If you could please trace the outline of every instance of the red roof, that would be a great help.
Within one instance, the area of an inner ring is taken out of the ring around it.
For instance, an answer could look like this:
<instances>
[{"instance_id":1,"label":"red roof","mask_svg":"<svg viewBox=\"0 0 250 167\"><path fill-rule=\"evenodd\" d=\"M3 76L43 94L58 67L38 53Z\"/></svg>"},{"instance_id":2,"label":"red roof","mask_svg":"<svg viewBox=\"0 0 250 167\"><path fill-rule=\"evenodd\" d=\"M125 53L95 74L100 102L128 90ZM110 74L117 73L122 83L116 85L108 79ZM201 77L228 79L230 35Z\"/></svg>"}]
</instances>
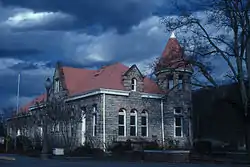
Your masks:
<instances>
[{"instance_id":1,"label":"red roof","mask_svg":"<svg viewBox=\"0 0 250 167\"><path fill-rule=\"evenodd\" d=\"M170 37L165 47L159 62L158 61L158 65L157 63L158 68L164 67L171 68L190 68L187 62L186 60L185 62L183 50L178 41L176 38L177 37Z\"/></svg>"},{"instance_id":2,"label":"red roof","mask_svg":"<svg viewBox=\"0 0 250 167\"><path fill-rule=\"evenodd\" d=\"M29 111L29 108L35 105L37 104L35 103L39 103L45 101L46 95L47 94L43 94L39 96L24 106L20 108L20 112L25 112Z\"/></svg>"},{"instance_id":3,"label":"red roof","mask_svg":"<svg viewBox=\"0 0 250 167\"><path fill-rule=\"evenodd\" d=\"M65 83L65 84L70 96L75 95L94 90L102 88L106 89L125 90L126 90L122 82L123 80L123 74L130 68L120 63L115 64L108 66L106 66L98 70L93 70L77 68L69 67L62 67L62 71L64 75ZM144 92L147 93L159 94L163 93L156 83L150 79L146 77L144 77ZM38 102L45 100L45 94L38 97L23 107L22 107L21 111L28 111L29 107L33 106L34 105Z\"/></svg>"},{"instance_id":4,"label":"red roof","mask_svg":"<svg viewBox=\"0 0 250 167\"><path fill-rule=\"evenodd\" d=\"M93 70L83 69L68 67L62 67L64 75L66 86L68 90L70 95L74 95L101 88L109 89L122 90L126 90L122 82L123 78L123 74L130 68L120 63L117 63L112 65L104 67L98 70ZM162 92L155 82L145 77L144 80L144 92L149 93L160 93Z\"/></svg>"}]
</instances>

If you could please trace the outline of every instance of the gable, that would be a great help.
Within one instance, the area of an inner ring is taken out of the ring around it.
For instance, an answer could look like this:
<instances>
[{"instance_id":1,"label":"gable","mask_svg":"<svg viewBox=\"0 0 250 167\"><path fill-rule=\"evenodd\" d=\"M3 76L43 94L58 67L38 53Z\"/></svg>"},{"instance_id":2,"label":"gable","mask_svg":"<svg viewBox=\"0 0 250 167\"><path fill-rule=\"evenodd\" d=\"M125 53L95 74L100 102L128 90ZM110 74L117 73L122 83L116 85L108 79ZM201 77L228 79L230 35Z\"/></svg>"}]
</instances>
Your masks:
<instances>
[{"instance_id":1,"label":"gable","mask_svg":"<svg viewBox=\"0 0 250 167\"><path fill-rule=\"evenodd\" d=\"M125 72L123 76L125 76L131 78L131 79L134 78L138 79L143 80L144 77L136 65L135 64L133 65Z\"/></svg>"},{"instance_id":2,"label":"gable","mask_svg":"<svg viewBox=\"0 0 250 167\"><path fill-rule=\"evenodd\" d=\"M52 84L52 92L55 93L59 92L63 90L67 90L65 83L64 75L61 64L58 62L57 62L53 77Z\"/></svg>"}]
</instances>

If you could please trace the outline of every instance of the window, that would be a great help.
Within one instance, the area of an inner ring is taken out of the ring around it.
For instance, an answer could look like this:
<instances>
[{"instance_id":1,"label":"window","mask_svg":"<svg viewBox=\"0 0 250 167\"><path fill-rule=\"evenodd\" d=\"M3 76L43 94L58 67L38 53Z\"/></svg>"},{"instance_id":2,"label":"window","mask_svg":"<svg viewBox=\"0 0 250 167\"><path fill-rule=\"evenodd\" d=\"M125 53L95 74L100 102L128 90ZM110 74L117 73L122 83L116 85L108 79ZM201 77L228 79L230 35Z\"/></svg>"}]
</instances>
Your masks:
<instances>
[{"instance_id":1,"label":"window","mask_svg":"<svg viewBox=\"0 0 250 167\"><path fill-rule=\"evenodd\" d=\"M174 114L182 114L182 108L180 107L175 107L174 110Z\"/></svg>"},{"instance_id":2,"label":"window","mask_svg":"<svg viewBox=\"0 0 250 167\"><path fill-rule=\"evenodd\" d=\"M141 114L141 135L144 136L148 136L148 113L145 111L144 110Z\"/></svg>"},{"instance_id":3,"label":"window","mask_svg":"<svg viewBox=\"0 0 250 167\"><path fill-rule=\"evenodd\" d=\"M137 87L136 83L137 85L137 81L134 77L131 81L131 87L132 91L136 91L136 85Z\"/></svg>"},{"instance_id":4,"label":"window","mask_svg":"<svg viewBox=\"0 0 250 167\"><path fill-rule=\"evenodd\" d=\"M171 79L169 80L168 81L168 89L173 89L174 87L174 81L175 80Z\"/></svg>"},{"instance_id":5,"label":"window","mask_svg":"<svg viewBox=\"0 0 250 167\"><path fill-rule=\"evenodd\" d=\"M183 89L183 79L181 78L179 78L178 83L178 89L181 89L179 90Z\"/></svg>"},{"instance_id":6,"label":"window","mask_svg":"<svg viewBox=\"0 0 250 167\"><path fill-rule=\"evenodd\" d=\"M183 133L182 135L183 125L183 118L179 116L176 116L175 119L175 136L178 137L182 137Z\"/></svg>"},{"instance_id":7,"label":"window","mask_svg":"<svg viewBox=\"0 0 250 167\"><path fill-rule=\"evenodd\" d=\"M93 123L93 136L96 136L97 132L96 129L97 131L97 114L95 113L93 113L92 121Z\"/></svg>"},{"instance_id":8,"label":"window","mask_svg":"<svg viewBox=\"0 0 250 167\"><path fill-rule=\"evenodd\" d=\"M126 136L126 111L124 109L120 109L122 110L119 110L118 123L118 135L121 136Z\"/></svg>"},{"instance_id":9,"label":"window","mask_svg":"<svg viewBox=\"0 0 250 167\"><path fill-rule=\"evenodd\" d=\"M59 132L60 128L59 130L59 124L58 122L55 126L55 131L58 132Z\"/></svg>"},{"instance_id":10,"label":"window","mask_svg":"<svg viewBox=\"0 0 250 167\"><path fill-rule=\"evenodd\" d=\"M38 127L38 132L41 137L43 136L43 128L42 127Z\"/></svg>"},{"instance_id":11,"label":"window","mask_svg":"<svg viewBox=\"0 0 250 167\"><path fill-rule=\"evenodd\" d=\"M96 136L97 132L97 109L95 108L97 108L96 104L94 105L93 106L93 110L92 115L93 113L92 117L93 129L93 136Z\"/></svg>"},{"instance_id":12,"label":"window","mask_svg":"<svg viewBox=\"0 0 250 167\"><path fill-rule=\"evenodd\" d=\"M9 128L9 134L12 135L12 128Z\"/></svg>"},{"instance_id":13,"label":"window","mask_svg":"<svg viewBox=\"0 0 250 167\"><path fill-rule=\"evenodd\" d=\"M21 132L19 128L17 131L17 136L20 136L21 134Z\"/></svg>"},{"instance_id":14,"label":"window","mask_svg":"<svg viewBox=\"0 0 250 167\"><path fill-rule=\"evenodd\" d=\"M130 136L137 136L137 111L133 109L130 113Z\"/></svg>"},{"instance_id":15,"label":"window","mask_svg":"<svg viewBox=\"0 0 250 167\"><path fill-rule=\"evenodd\" d=\"M60 90L60 84L59 80L55 80L55 85L54 89L55 93L58 93Z\"/></svg>"}]
</instances>

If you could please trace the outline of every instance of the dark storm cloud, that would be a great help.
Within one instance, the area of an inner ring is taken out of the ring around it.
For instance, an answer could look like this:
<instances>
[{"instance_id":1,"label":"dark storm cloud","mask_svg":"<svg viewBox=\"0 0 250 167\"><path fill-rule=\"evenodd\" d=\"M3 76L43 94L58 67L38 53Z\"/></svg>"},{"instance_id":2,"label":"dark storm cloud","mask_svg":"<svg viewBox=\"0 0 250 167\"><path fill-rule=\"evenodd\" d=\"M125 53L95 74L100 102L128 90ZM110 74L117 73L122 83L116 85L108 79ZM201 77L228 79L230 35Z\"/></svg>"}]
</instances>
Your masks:
<instances>
[{"instance_id":1,"label":"dark storm cloud","mask_svg":"<svg viewBox=\"0 0 250 167\"><path fill-rule=\"evenodd\" d=\"M26 62L20 62L22 63L18 63L14 65L11 67L10 68L10 69L19 71L20 70L31 70L40 69L42 67L46 67L51 66L50 63L46 64L48 63L42 65L36 64L38 63Z\"/></svg>"},{"instance_id":2,"label":"dark storm cloud","mask_svg":"<svg viewBox=\"0 0 250 167\"><path fill-rule=\"evenodd\" d=\"M19 49L11 48L13 49L0 48L0 58L11 57L19 57L28 56L28 57L32 55L37 55L43 53L40 50L36 49L28 49L22 48L24 49Z\"/></svg>"},{"instance_id":3,"label":"dark storm cloud","mask_svg":"<svg viewBox=\"0 0 250 167\"><path fill-rule=\"evenodd\" d=\"M119 32L123 32L133 25L137 24L144 18L149 17L156 6L153 1L149 1L127 0L126 1L110 0L103 1L97 0L76 0L72 1L52 0L54 1L48 0L3 0L3 5L10 5L28 8L33 9L36 11L51 11L56 12L60 11L74 16L78 19L75 23L77 27L85 27L91 25L97 25L99 24L105 29L112 27L116 27Z\"/></svg>"},{"instance_id":4,"label":"dark storm cloud","mask_svg":"<svg viewBox=\"0 0 250 167\"><path fill-rule=\"evenodd\" d=\"M201 0L202 3L192 0L181 0L177 1L165 0L107 0L75 0L71 1L63 0L2 0L4 5L10 5L28 8L32 9L36 11L45 11L62 12L71 15L77 19L69 24L64 24L64 26L60 26L61 23L53 23L47 26L49 27L44 26L43 28L54 29L71 29L86 28L90 26L96 25L100 25L104 30L111 28L115 28L120 33L124 33L128 31L131 26L139 24L141 20L145 19L153 14L160 15L180 14L182 12L176 8L175 3L184 9L193 10L191 11L200 10L204 8L201 4L208 4L209 0Z\"/></svg>"}]
</instances>

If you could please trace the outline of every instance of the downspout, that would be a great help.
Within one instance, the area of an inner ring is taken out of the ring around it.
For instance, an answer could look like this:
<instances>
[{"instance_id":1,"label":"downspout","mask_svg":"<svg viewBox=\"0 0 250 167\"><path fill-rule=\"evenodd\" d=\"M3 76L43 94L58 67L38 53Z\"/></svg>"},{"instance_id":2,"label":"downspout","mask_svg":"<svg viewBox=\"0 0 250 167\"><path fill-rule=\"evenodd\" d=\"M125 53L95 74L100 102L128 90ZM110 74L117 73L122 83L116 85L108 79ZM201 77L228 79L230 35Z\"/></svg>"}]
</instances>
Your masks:
<instances>
[{"instance_id":1,"label":"downspout","mask_svg":"<svg viewBox=\"0 0 250 167\"><path fill-rule=\"evenodd\" d=\"M164 147L165 141L164 128L164 116L163 111L164 113L163 108L163 99L161 99L161 125L162 123L161 127L162 125L161 131L162 129L162 141Z\"/></svg>"},{"instance_id":2,"label":"downspout","mask_svg":"<svg viewBox=\"0 0 250 167\"><path fill-rule=\"evenodd\" d=\"M105 152L106 150L106 144L105 146L106 142L106 133L105 128L106 130L106 126L105 121L106 123L105 118L105 114L106 110L105 112L106 102L105 97L106 99L105 94L104 92L103 95L103 103L102 101L103 105L102 107L103 107L102 111L103 109L103 148Z\"/></svg>"}]
</instances>

